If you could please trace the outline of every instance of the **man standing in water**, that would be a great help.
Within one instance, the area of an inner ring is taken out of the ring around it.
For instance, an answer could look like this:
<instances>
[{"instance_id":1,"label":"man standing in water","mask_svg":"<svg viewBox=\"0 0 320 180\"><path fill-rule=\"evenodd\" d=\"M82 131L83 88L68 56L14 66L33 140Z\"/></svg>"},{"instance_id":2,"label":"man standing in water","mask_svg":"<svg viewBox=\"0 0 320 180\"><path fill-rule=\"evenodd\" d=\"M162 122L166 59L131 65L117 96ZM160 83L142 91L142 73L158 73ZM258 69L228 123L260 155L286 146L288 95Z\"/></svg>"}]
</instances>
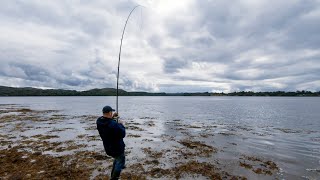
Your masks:
<instances>
[{"instance_id":1,"label":"man standing in water","mask_svg":"<svg viewBox=\"0 0 320 180\"><path fill-rule=\"evenodd\" d=\"M125 145L123 139L124 138L126 134L125 129L122 122L121 121L117 122L114 118L115 118L119 115L117 113L113 113L114 109L113 110L110 106L106 106L102 108L103 116L99 117L97 120L97 128L99 132L101 139L102 139L104 148L107 155L112 156L114 159L113 166L111 174L111 179L114 180L119 179L121 171L125 168L125 153L124 155Z\"/></svg>"}]
</instances>

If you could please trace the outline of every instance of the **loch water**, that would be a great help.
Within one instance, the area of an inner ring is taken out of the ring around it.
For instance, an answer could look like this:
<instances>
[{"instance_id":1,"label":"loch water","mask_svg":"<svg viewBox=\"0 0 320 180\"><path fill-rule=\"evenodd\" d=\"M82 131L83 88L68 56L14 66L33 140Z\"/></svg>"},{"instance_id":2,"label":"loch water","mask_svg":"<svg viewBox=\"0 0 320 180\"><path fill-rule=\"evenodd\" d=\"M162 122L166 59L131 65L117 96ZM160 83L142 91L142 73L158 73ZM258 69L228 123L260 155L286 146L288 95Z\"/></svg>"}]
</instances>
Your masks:
<instances>
[{"instance_id":1,"label":"loch water","mask_svg":"<svg viewBox=\"0 0 320 180\"><path fill-rule=\"evenodd\" d=\"M181 97L140 97L119 97L119 112L122 119L136 119L151 118L161 124L158 129L159 133L175 136L175 132L169 126L167 122L179 120L186 124L197 125L201 125L202 127L215 125L215 129L208 133L216 134L212 140L215 146L222 147L230 146L230 144L238 144L228 148L222 153L218 154L216 158L221 159L226 159L238 154L250 154L271 159L280 167L279 177L286 179L320 179L320 97ZM115 97L100 97L0 97L0 104L16 104L33 109L46 110L48 109L59 110L65 114L72 115L100 115L103 105L110 105L115 108ZM204 133L198 129L193 133ZM231 165L229 171L233 171Z\"/></svg>"}]
</instances>

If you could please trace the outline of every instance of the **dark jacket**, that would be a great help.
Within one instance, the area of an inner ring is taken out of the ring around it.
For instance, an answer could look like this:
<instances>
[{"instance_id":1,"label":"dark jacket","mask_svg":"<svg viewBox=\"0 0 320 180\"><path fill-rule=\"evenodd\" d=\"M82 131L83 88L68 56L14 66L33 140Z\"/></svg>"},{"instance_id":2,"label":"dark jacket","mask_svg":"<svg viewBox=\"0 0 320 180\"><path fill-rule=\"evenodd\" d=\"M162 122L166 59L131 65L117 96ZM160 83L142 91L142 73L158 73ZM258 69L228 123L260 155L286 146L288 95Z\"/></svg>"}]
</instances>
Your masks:
<instances>
[{"instance_id":1,"label":"dark jacket","mask_svg":"<svg viewBox=\"0 0 320 180\"><path fill-rule=\"evenodd\" d=\"M101 138L103 142L104 148L107 154L113 157L120 156L123 152L124 154L125 146L123 139L126 135L125 128L122 124L118 123L113 119L106 118L102 116L97 119L97 128L99 132Z\"/></svg>"}]
</instances>

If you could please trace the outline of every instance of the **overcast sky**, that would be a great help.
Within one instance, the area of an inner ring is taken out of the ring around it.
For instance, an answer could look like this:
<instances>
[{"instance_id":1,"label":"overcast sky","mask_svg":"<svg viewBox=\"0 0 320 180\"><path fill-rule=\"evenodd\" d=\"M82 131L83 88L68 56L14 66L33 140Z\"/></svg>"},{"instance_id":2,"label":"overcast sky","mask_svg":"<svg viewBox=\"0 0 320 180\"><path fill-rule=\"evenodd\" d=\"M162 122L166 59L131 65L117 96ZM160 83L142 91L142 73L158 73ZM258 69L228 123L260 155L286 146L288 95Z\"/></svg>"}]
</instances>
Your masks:
<instances>
[{"instance_id":1,"label":"overcast sky","mask_svg":"<svg viewBox=\"0 0 320 180\"><path fill-rule=\"evenodd\" d=\"M283 90L288 91L303 90L320 91L320 0L185 0L181 1L165 0L126 1L122 0L93 0L89 1L75 0L68 1L62 0L49 1L39 0L2 0L0 9L0 85L19 87L59 88L81 90L96 88L115 87L120 38L125 21L131 9L137 4L144 5L134 11L129 21L123 42L120 72L120 88L130 91L193 92L225 92L245 90L262 91L272 91Z\"/></svg>"}]
</instances>

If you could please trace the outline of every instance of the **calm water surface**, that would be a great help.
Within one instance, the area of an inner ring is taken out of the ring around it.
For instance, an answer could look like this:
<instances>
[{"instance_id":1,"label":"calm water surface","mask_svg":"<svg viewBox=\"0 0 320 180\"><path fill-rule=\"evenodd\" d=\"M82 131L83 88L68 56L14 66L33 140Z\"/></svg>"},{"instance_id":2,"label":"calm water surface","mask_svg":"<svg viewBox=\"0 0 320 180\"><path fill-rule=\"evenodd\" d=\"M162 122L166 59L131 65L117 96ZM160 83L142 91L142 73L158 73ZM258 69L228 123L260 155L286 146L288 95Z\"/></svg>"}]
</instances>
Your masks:
<instances>
[{"instance_id":1,"label":"calm water surface","mask_svg":"<svg viewBox=\"0 0 320 180\"><path fill-rule=\"evenodd\" d=\"M279 176L286 179L320 179L320 98L314 97L119 97L120 105L119 109L122 119L127 119L149 117L155 118L159 122L165 122L178 119L191 124L218 125L218 128L212 132L218 134L222 132L237 132L235 136L215 136L214 143L219 146L226 146L231 142L238 143L236 147L227 149L225 153L217 156L217 158L228 158L228 153L231 155L245 153L249 153L269 158L276 162L281 168ZM115 97L0 97L0 104L19 104L35 109L56 109L71 115L100 115L102 106L107 105L115 106ZM174 134L170 128L164 123L160 131L165 134ZM237 127L240 131L234 131Z\"/></svg>"}]
</instances>

